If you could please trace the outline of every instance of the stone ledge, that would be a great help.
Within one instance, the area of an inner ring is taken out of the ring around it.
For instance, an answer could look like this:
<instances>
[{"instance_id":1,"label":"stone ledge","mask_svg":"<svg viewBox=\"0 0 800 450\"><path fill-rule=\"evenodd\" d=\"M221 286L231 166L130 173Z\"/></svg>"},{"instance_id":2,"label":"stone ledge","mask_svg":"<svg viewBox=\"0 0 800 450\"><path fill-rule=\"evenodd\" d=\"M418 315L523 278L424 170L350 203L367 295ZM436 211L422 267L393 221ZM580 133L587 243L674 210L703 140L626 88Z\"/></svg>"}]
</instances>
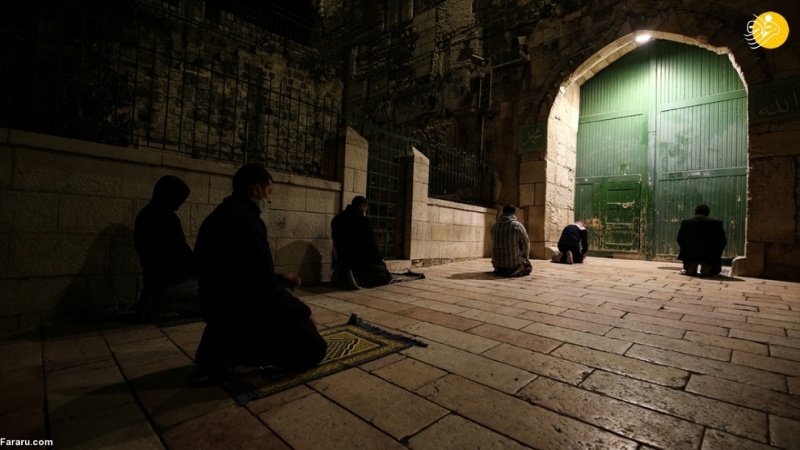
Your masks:
<instances>
[{"instance_id":1,"label":"stone ledge","mask_svg":"<svg viewBox=\"0 0 800 450\"><path fill-rule=\"evenodd\" d=\"M429 206L435 206L452 209L461 210L480 213L497 215L497 209L477 206L432 198L429 198L428 203Z\"/></svg>"},{"instance_id":2,"label":"stone ledge","mask_svg":"<svg viewBox=\"0 0 800 450\"><path fill-rule=\"evenodd\" d=\"M128 161L156 165L161 164L161 155L153 151L95 143L86 141L11 129L7 130L8 134L7 142L11 145L31 147L53 151L83 155L106 159Z\"/></svg>"}]
</instances>

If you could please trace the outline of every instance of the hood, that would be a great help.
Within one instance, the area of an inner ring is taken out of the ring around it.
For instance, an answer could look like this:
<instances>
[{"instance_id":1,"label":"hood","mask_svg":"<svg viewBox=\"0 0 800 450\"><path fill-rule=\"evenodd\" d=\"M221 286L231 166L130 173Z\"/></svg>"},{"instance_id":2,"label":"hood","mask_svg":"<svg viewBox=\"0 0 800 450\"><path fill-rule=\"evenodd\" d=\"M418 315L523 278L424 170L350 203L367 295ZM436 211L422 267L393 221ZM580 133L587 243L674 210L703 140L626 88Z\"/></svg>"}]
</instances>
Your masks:
<instances>
[{"instance_id":1,"label":"hood","mask_svg":"<svg viewBox=\"0 0 800 450\"><path fill-rule=\"evenodd\" d=\"M513 221L517 221L516 215L512 214L504 214L498 219L498 223L510 223Z\"/></svg>"},{"instance_id":2,"label":"hood","mask_svg":"<svg viewBox=\"0 0 800 450\"><path fill-rule=\"evenodd\" d=\"M182 179L171 175L166 175L158 180L154 188L151 202L156 205L170 211L176 211L185 201L190 193L190 189Z\"/></svg>"}]
</instances>

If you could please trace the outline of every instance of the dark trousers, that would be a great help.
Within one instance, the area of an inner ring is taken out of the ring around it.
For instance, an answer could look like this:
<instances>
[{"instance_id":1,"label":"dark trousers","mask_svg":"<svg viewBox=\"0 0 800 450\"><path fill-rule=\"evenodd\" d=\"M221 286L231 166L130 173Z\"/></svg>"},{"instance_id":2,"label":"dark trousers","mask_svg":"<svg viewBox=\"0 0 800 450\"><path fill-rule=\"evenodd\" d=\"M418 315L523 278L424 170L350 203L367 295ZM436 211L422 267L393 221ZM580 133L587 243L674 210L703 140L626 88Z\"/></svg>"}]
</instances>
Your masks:
<instances>
[{"instance_id":1,"label":"dark trousers","mask_svg":"<svg viewBox=\"0 0 800 450\"><path fill-rule=\"evenodd\" d=\"M569 250L572 254L574 263L580 263L584 261L584 256L581 252L580 246L576 245L572 245L559 243L558 246L559 251L562 252L562 256L560 262L565 263L567 262L566 253Z\"/></svg>"},{"instance_id":2,"label":"dark trousers","mask_svg":"<svg viewBox=\"0 0 800 450\"><path fill-rule=\"evenodd\" d=\"M526 260L522 265L522 270L520 271L518 266L514 268L499 268L495 267L494 270L495 274L502 276L513 277L520 277L529 275L532 271L532 264Z\"/></svg>"},{"instance_id":3,"label":"dark trousers","mask_svg":"<svg viewBox=\"0 0 800 450\"><path fill-rule=\"evenodd\" d=\"M310 321L289 321L278 324L264 324L257 330L231 330L227 327L213 324L207 324L197 350L196 359L200 367L229 367L240 365L255 367L269 365L283 366L291 370L305 370L315 366L324 359L328 345Z\"/></svg>"},{"instance_id":4,"label":"dark trousers","mask_svg":"<svg viewBox=\"0 0 800 450\"><path fill-rule=\"evenodd\" d=\"M375 264L356 269L353 269L353 273L359 285L363 287L373 287L386 285L390 283L392 279L391 273L388 270L383 264Z\"/></svg>"},{"instance_id":5,"label":"dark trousers","mask_svg":"<svg viewBox=\"0 0 800 450\"><path fill-rule=\"evenodd\" d=\"M709 269L709 276L715 276L721 273L721 260L718 259L713 261L684 261L683 266L684 270L689 271L693 271L697 269L698 264L702 263L707 265Z\"/></svg>"}]
</instances>

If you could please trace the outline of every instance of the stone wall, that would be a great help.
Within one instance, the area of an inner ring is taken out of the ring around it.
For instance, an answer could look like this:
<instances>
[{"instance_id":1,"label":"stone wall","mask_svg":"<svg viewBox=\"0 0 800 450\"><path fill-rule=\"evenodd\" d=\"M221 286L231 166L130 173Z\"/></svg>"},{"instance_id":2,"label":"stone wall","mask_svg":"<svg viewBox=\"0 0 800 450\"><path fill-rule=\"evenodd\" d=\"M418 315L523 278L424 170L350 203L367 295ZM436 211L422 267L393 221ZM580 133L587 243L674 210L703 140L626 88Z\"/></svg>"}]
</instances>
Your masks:
<instances>
[{"instance_id":1,"label":"stone wall","mask_svg":"<svg viewBox=\"0 0 800 450\"><path fill-rule=\"evenodd\" d=\"M0 331L32 328L41 322L48 323L101 313L105 314L125 311L135 303L141 267L133 245L132 230L136 214L150 199L155 182L163 175L172 174L181 177L191 188L190 196L178 211L189 244L193 245L202 220L231 192L231 178L238 166L190 159L173 153L146 149L129 149L0 128L0 301ZM330 279L331 265L330 221L340 208L342 183L272 172L276 184L270 209L264 213L277 270L281 272L298 272L308 284Z\"/></svg>"},{"instance_id":2,"label":"stone wall","mask_svg":"<svg viewBox=\"0 0 800 450\"><path fill-rule=\"evenodd\" d=\"M490 228L497 218L497 210L436 199L428 198L429 159L416 149L412 149L413 153L409 167L411 173L409 177L407 215L410 219L406 225L406 253L414 265L425 265L432 262L491 256L491 245Z\"/></svg>"}]
</instances>

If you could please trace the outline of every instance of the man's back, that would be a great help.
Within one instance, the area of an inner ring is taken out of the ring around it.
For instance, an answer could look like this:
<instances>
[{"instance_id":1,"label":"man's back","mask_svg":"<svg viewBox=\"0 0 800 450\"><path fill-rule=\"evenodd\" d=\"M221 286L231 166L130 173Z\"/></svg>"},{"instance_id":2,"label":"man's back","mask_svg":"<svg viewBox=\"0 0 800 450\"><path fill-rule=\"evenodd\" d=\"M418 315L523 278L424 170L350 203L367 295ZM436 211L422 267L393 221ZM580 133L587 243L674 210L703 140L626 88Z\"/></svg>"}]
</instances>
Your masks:
<instances>
[{"instance_id":1,"label":"man's back","mask_svg":"<svg viewBox=\"0 0 800 450\"><path fill-rule=\"evenodd\" d=\"M530 245L526 230L522 224L516 220L516 216L512 214L503 214L500 219L491 226L492 244L492 263L495 268L512 268L516 267L526 259L530 248Z\"/></svg>"},{"instance_id":2,"label":"man's back","mask_svg":"<svg viewBox=\"0 0 800 450\"><path fill-rule=\"evenodd\" d=\"M707 261L714 258L718 259L726 245L726 238L723 226L720 220L711 218L698 214L692 218L682 220L677 239L680 249L678 259L693 261Z\"/></svg>"},{"instance_id":3,"label":"man's back","mask_svg":"<svg viewBox=\"0 0 800 450\"><path fill-rule=\"evenodd\" d=\"M358 211L353 205L348 205L345 210L336 215L331 223L332 236L336 250L338 263L345 269L362 268L370 265L379 264L382 260L369 219Z\"/></svg>"}]
</instances>

